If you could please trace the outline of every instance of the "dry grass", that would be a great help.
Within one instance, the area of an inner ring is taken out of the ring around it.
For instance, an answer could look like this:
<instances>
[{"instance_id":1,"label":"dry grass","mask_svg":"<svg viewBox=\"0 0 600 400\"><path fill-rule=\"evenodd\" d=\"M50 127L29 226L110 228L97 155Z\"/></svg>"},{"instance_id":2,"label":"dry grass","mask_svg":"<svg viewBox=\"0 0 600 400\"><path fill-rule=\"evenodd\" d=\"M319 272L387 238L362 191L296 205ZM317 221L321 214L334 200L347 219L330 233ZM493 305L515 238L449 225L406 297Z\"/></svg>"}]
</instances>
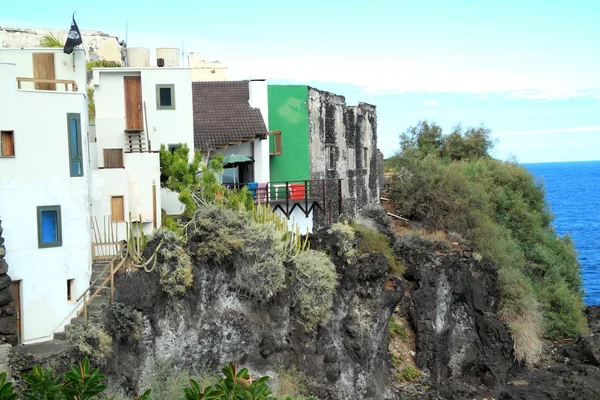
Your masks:
<instances>
[{"instance_id":1,"label":"dry grass","mask_svg":"<svg viewBox=\"0 0 600 400\"><path fill-rule=\"evenodd\" d=\"M520 314L516 314L505 312L501 312L500 318L508 327L513 338L514 346L515 360L523 362L530 367L535 365L541 356L543 347L542 334L542 314L535 308L527 310L521 310Z\"/></svg>"}]
</instances>

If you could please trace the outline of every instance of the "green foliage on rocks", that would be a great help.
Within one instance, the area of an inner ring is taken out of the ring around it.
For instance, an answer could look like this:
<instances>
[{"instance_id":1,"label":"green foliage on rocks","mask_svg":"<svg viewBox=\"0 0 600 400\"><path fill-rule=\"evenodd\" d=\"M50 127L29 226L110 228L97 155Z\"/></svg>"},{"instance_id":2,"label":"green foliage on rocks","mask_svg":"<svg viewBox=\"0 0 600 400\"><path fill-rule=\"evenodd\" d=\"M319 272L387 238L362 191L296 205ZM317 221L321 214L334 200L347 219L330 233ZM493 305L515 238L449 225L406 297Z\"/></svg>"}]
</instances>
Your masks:
<instances>
[{"instance_id":1,"label":"green foliage on rocks","mask_svg":"<svg viewBox=\"0 0 600 400\"><path fill-rule=\"evenodd\" d=\"M536 181L526 169L513 162L504 162L491 158L489 153L494 143L491 137L491 131L484 127L467 129L457 128L449 135L443 135L439 125L421 122L401 136L402 151L389 162L396 170L392 186L392 195L397 207L396 213L434 229L456 232L485 256L489 257L501 267L499 275L502 291L501 316L513 333L517 357L528 362L533 362L541 350L540 332L552 339L572 337L585 330L579 265L570 237L559 237L551 225L553 217L545 200L543 184Z\"/></svg>"},{"instance_id":2,"label":"green foliage on rocks","mask_svg":"<svg viewBox=\"0 0 600 400\"><path fill-rule=\"evenodd\" d=\"M92 357L99 362L103 362L112 355L112 338L102 327L97 324L84 320L74 324L67 325L65 331L68 341L73 345L78 348L81 354L87 357Z\"/></svg>"},{"instance_id":3,"label":"green foliage on rocks","mask_svg":"<svg viewBox=\"0 0 600 400\"><path fill-rule=\"evenodd\" d=\"M183 247L185 240L171 231L161 228L153 234L150 240L156 243L162 243L158 249L156 264L160 277L159 282L162 290L171 297L175 297L184 295L189 287L193 285L193 277L191 257Z\"/></svg>"},{"instance_id":4,"label":"green foliage on rocks","mask_svg":"<svg viewBox=\"0 0 600 400\"><path fill-rule=\"evenodd\" d=\"M398 276L402 276L404 272L404 265L397 262L395 255L391 246L391 238L375 229L362 225L354 221L352 221L350 225L359 236L359 241L358 250L359 254L366 254L371 252L382 253L388 261L390 268L390 272Z\"/></svg>"},{"instance_id":5,"label":"green foliage on rocks","mask_svg":"<svg viewBox=\"0 0 600 400\"><path fill-rule=\"evenodd\" d=\"M300 321L307 331L311 332L316 330L317 326L325 323L332 315L333 300L338 284L335 267L329 258L325 253L309 250L298 255L293 262L294 268L292 275L294 283L294 289L296 304L300 311Z\"/></svg>"},{"instance_id":6,"label":"green foliage on rocks","mask_svg":"<svg viewBox=\"0 0 600 400\"><path fill-rule=\"evenodd\" d=\"M109 307L108 322L106 325L113 338L133 346L137 345L141 338L142 326L142 313L127 304L116 302Z\"/></svg>"}]
</instances>

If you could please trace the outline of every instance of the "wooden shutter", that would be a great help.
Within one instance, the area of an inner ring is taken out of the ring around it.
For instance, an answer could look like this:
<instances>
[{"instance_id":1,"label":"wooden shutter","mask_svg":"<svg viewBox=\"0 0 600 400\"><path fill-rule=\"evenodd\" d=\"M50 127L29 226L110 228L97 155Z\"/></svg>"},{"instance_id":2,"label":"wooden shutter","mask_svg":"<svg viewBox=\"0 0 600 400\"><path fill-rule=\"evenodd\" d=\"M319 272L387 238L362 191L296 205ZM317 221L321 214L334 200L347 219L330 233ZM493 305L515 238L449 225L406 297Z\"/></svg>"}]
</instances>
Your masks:
<instances>
[{"instance_id":1,"label":"wooden shutter","mask_svg":"<svg viewBox=\"0 0 600 400\"><path fill-rule=\"evenodd\" d=\"M111 205L112 221L116 222L120 222L124 221L124 200L123 196L114 196L112 197L111 198Z\"/></svg>"},{"instance_id":2,"label":"wooden shutter","mask_svg":"<svg viewBox=\"0 0 600 400\"><path fill-rule=\"evenodd\" d=\"M104 168L124 168L123 153L123 149L104 149Z\"/></svg>"},{"instance_id":3,"label":"wooden shutter","mask_svg":"<svg viewBox=\"0 0 600 400\"><path fill-rule=\"evenodd\" d=\"M54 80L56 79L55 72L55 61L53 53L33 53L33 66L34 78L41 79ZM56 83L35 83L35 90L56 90Z\"/></svg>"},{"instance_id":4,"label":"wooden shutter","mask_svg":"<svg viewBox=\"0 0 600 400\"><path fill-rule=\"evenodd\" d=\"M270 155L273 155L277 156L282 155L282 135L281 137L282 132L277 130L275 131L271 131L269 132L270 136Z\"/></svg>"},{"instance_id":5,"label":"wooden shutter","mask_svg":"<svg viewBox=\"0 0 600 400\"><path fill-rule=\"evenodd\" d=\"M14 147L14 133L11 131L2 131L0 138L1 147L0 156L15 156Z\"/></svg>"}]
</instances>

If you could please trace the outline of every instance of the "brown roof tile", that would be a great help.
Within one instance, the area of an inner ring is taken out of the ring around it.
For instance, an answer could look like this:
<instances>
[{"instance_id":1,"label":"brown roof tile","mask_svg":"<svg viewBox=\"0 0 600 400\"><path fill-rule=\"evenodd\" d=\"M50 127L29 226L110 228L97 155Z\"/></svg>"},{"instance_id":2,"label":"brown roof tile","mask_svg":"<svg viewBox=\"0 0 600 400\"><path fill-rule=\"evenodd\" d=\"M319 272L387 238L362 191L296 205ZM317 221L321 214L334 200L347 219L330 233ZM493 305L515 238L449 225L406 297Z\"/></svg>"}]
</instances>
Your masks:
<instances>
[{"instance_id":1,"label":"brown roof tile","mask_svg":"<svg viewBox=\"0 0 600 400\"><path fill-rule=\"evenodd\" d=\"M250 107L249 100L249 81L229 81L225 82L193 82L192 92L193 98L194 141L196 149L203 151L215 150L236 142L246 141L267 135L267 129L259 109Z\"/></svg>"}]
</instances>

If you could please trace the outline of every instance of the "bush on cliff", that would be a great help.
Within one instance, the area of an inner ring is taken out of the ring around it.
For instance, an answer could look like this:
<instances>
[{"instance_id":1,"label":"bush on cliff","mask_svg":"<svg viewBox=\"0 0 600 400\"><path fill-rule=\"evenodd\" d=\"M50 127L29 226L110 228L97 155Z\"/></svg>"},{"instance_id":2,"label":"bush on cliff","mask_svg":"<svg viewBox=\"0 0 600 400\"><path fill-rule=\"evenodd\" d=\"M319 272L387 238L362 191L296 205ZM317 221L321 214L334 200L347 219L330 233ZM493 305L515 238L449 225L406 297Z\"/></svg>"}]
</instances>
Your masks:
<instances>
[{"instance_id":1,"label":"bush on cliff","mask_svg":"<svg viewBox=\"0 0 600 400\"><path fill-rule=\"evenodd\" d=\"M350 225L359 236L359 241L358 250L359 254L366 254L372 252L382 253L388 261L390 268L390 272L401 277L404 272L404 265L397 262L396 258L391 246L391 238L375 229L362 225L353 221Z\"/></svg>"},{"instance_id":2,"label":"bush on cliff","mask_svg":"<svg viewBox=\"0 0 600 400\"><path fill-rule=\"evenodd\" d=\"M338 283L335 267L329 258L325 253L309 250L298 255L293 262L294 268L293 273L295 300L300 312L301 319L300 321L307 331L314 331L318 325L324 324L330 317L332 313L333 304L333 300Z\"/></svg>"},{"instance_id":3,"label":"bush on cliff","mask_svg":"<svg viewBox=\"0 0 600 400\"><path fill-rule=\"evenodd\" d=\"M193 277L191 259L189 255L183 247L185 243L184 239L173 232L166 229L161 228L151 236L150 242L161 245L157 252L156 267L160 276L159 282L162 290L167 294L172 297L184 295L189 287L193 285Z\"/></svg>"},{"instance_id":4,"label":"bush on cliff","mask_svg":"<svg viewBox=\"0 0 600 400\"><path fill-rule=\"evenodd\" d=\"M99 325L86 320L73 324L67 325L65 331L68 341L79 350L82 355L86 357L90 357L99 362L105 362L112 354L112 339L104 329Z\"/></svg>"},{"instance_id":5,"label":"bush on cliff","mask_svg":"<svg viewBox=\"0 0 600 400\"><path fill-rule=\"evenodd\" d=\"M523 168L512 162L502 162L488 156L493 144L490 131L483 127L464 130L457 128L449 135L444 136L438 125L421 122L401 136L401 152L388 162L396 171L392 185L392 197L395 201L398 214L434 229L458 232L478 250L496 262L502 268L499 275L502 291L501 315L514 336L516 353L519 358L532 362L541 348L538 332L542 332L551 339L574 336L585 329L579 266L571 240L557 235L551 224L553 218L545 201L543 185Z\"/></svg>"}]
</instances>

